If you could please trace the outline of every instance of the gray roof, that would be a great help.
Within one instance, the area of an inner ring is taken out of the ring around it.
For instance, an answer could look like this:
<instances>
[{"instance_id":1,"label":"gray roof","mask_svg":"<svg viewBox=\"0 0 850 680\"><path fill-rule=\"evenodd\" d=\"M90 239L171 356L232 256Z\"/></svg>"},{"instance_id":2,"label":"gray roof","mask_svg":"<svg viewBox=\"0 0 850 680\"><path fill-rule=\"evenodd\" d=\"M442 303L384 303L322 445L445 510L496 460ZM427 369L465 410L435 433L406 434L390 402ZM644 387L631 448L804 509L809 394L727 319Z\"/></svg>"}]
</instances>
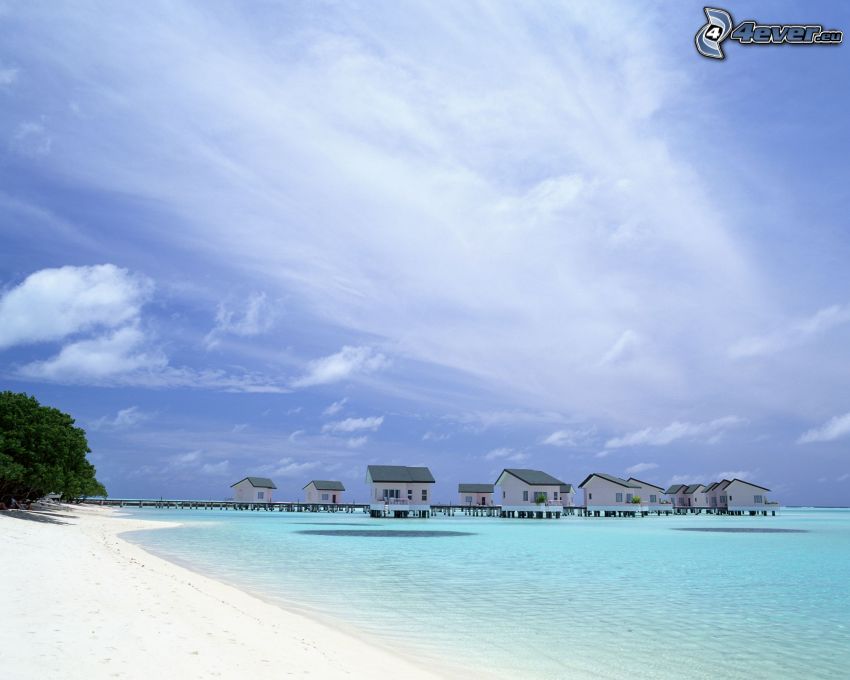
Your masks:
<instances>
[{"instance_id":1,"label":"gray roof","mask_svg":"<svg viewBox=\"0 0 850 680\"><path fill-rule=\"evenodd\" d=\"M565 483L544 472L537 470L527 469L505 468L499 476L498 480L506 473L510 474L527 484L541 486L550 486L557 485L559 487Z\"/></svg>"},{"instance_id":2,"label":"gray roof","mask_svg":"<svg viewBox=\"0 0 850 680\"><path fill-rule=\"evenodd\" d=\"M714 489L714 488L718 486L719 482L714 482L712 483L706 487L706 492L708 492Z\"/></svg>"},{"instance_id":3,"label":"gray roof","mask_svg":"<svg viewBox=\"0 0 850 680\"><path fill-rule=\"evenodd\" d=\"M495 485L491 484L462 483L458 485L458 491L461 493L493 493Z\"/></svg>"},{"instance_id":4,"label":"gray roof","mask_svg":"<svg viewBox=\"0 0 850 680\"><path fill-rule=\"evenodd\" d=\"M417 483L434 483L435 479L427 467L390 466L385 465L368 465L368 474L373 482L394 482Z\"/></svg>"},{"instance_id":5,"label":"gray roof","mask_svg":"<svg viewBox=\"0 0 850 680\"><path fill-rule=\"evenodd\" d=\"M579 488L583 488L588 481L595 476L605 480L627 488L640 488L640 485L628 481L615 476L602 473L591 473L583 482L579 484Z\"/></svg>"},{"instance_id":6,"label":"gray roof","mask_svg":"<svg viewBox=\"0 0 850 680\"><path fill-rule=\"evenodd\" d=\"M734 478L729 484L733 482L737 481L765 491L770 491L770 489L753 483L745 480L737 479L739 478Z\"/></svg>"},{"instance_id":7,"label":"gray roof","mask_svg":"<svg viewBox=\"0 0 850 680\"><path fill-rule=\"evenodd\" d=\"M565 493L573 493L574 491L572 484L562 484L560 488L560 492Z\"/></svg>"},{"instance_id":8,"label":"gray roof","mask_svg":"<svg viewBox=\"0 0 850 680\"><path fill-rule=\"evenodd\" d=\"M317 490L338 491L346 491L343 485L340 481L322 480L313 480L301 488L305 488L311 484L313 484Z\"/></svg>"},{"instance_id":9,"label":"gray roof","mask_svg":"<svg viewBox=\"0 0 850 680\"><path fill-rule=\"evenodd\" d=\"M663 487L631 477L626 481L639 483L641 486L645 486L650 487L663 491Z\"/></svg>"},{"instance_id":10,"label":"gray roof","mask_svg":"<svg viewBox=\"0 0 850 680\"><path fill-rule=\"evenodd\" d=\"M685 488L683 493L688 494L692 494L698 491L700 487L704 487L703 486L702 484L693 484L691 485L690 485Z\"/></svg>"},{"instance_id":11,"label":"gray roof","mask_svg":"<svg viewBox=\"0 0 850 680\"><path fill-rule=\"evenodd\" d=\"M247 480L253 487L260 488L264 488L277 489L276 485L270 479L266 478L249 476L231 485L231 488L242 482Z\"/></svg>"},{"instance_id":12,"label":"gray roof","mask_svg":"<svg viewBox=\"0 0 850 680\"><path fill-rule=\"evenodd\" d=\"M674 484L676 485L671 485L668 489L664 491L665 494L670 495L674 495L685 489L685 485L679 484Z\"/></svg>"}]
</instances>

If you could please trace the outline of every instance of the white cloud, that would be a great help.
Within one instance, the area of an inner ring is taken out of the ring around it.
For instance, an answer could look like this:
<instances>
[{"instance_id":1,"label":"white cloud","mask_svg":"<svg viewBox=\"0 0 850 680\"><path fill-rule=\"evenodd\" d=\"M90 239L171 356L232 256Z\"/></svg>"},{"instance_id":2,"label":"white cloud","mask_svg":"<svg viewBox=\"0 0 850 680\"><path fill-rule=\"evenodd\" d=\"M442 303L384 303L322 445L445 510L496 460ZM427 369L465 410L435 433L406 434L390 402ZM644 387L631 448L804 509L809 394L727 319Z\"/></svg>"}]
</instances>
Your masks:
<instances>
[{"instance_id":1,"label":"white cloud","mask_svg":"<svg viewBox=\"0 0 850 680\"><path fill-rule=\"evenodd\" d=\"M50 154L53 141L52 137L42 123L32 121L28 121L18 125L12 137L10 145L12 149L23 155L33 157L45 156Z\"/></svg>"},{"instance_id":2,"label":"white cloud","mask_svg":"<svg viewBox=\"0 0 850 680\"><path fill-rule=\"evenodd\" d=\"M265 292L251 294L247 300L236 309L232 308L228 302L219 304L216 315L215 326L205 338L205 344L209 350L219 345L222 336L229 334L242 337L255 336L268 331L273 323L273 314Z\"/></svg>"},{"instance_id":3,"label":"white cloud","mask_svg":"<svg viewBox=\"0 0 850 680\"><path fill-rule=\"evenodd\" d=\"M322 431L328 433L347 433L365 430L376 431L382 424L384 420L384 416L374 416L376 417L356 418L348 418L341 421L336 421L327 423L323 426Z\"/></svg>"},{"instance_id":4,"label":"white cloud","mask_svg":"<svg viewBox=\"0 0 850 680\"><path fill-rule=\"evenodd\" d=\"M727 480L738 479L746 480L752 478L754 474L750 471L744 470L729 470L718 472L711 476L712 479L718 480L729 479Z\"/></svg>"},{"instance_id":5,"label":"white cloud","mask_svg":"<svg viewBox=\"0 0 850 680\"><path fill-rule=\"evenodd\" d=\"M850 413L834 417L820 427L811 429L801 435L797 441L801 444L807 443L824 442L832 441L850 435Z\"/></svg>"},{"instance_id":6,"label":"white cloud","mask_svg":"<svg viewBox=\"0 0 850 680\"><path fill-rule=\"evenodd\" d=\"M368 436L361 436L359 437L352 437L347 440L347 446L350 448L359 448L366 444L368 440Z\"/></svg>"},{"instance_id":7,"label":"white cloud","mask_svg":"<svg viewBox=\"0 0 850 680\"><path fill-rule=\"evenodd\" d=\"M132 274L111 264L78 267L68 266L55 269L44 269L30 275L19 285L5 293L0 300L0 349L16 345L59 340L73 334L99 328L116 328L138 319L142 306L150 296L153 286L149 279Z\"/></svg>"},{"instance_id":8,"label":"white cloud","mask_svg":"<svg viewBox=\"0 0 850 680\"><path fill-rule=\"evenodd\" d=\"M97 430L106 429L122 429L131 428L140 423L151 418L151 414L143 412L136 406L132 406L127 408L119 410L115 416L111 418L104 416L96 420L92 425L93 429Z\"/></svg>"},{"instance_id":9,"label":"white cloud","mask_svg":"<svg viewBox=\"0 0 850 680\"><path fill-rule=\"evenodd\" d=\"M269 473L273 477L296 477L305 472L316 468L320 466L320 462L298 462L291 458L284 458L277 462L277 466Z\"/></svg>"},{"instance_id":10,"label":"white cloud","mask_svg":"<svg viewBox=\"0 0 850 680\"><path fill-rule=\"evenodd\" d=\"M179 454L173 457L170 461L170 467L186 467L201 462L202 458L202 450L194 450L183 454Z\"/></svg>"},{"instance_id":11,"label":"white cloud","mask_svg":"<svg viewBox=\"0 0 850 680\"><path fill-rule=\"evenodd\" d=\"M0 87L5 87L10 85L14 83L17 79L18 73L18 69L14 68L0 68Z\"/></svg>"},{"instance_id":12,"label":"white cloud","mask_svg":"<svg viewBox=\"0 0 850 680\"><path fill-rule=\"evenodd\" d=\"M625 469L626 474L632 475L651 470L656 469L659 467L657 463L649 463L643 462L631 466Z\"/></svg>"},{"instance_id":13,"label":"white cloud","mask_svg":"<svg viewBox=\"0 0 850 680\"><path fill-rule=\"evenodd\" d=\"M245 423L240 423L242 424L237 424L233 426L231 432L234 433L240 433L247 429L249 424Z\"/></svg>"},{"instance_id":14,"label":"white cloud","mask_svg":"<svg viewBox=\"0 0 850 680\"><path fill-rule=\"evenodd\" d=\"M33 362L23 366L18 371L19 375L29 378L61 382L94 382L120 375L149 372L156 374L167 367L167 359L160 351L147 349L145 335L136 326L127 326L107 334L93 339L75 342L65 345L57 355L47 360Z\"/></svg>"},{"instance_id":15,"label":"white cloud","mask_svg":"<svg viewBox=\"0 0 850 680\"><path fill-rule=\"evenodd\" d=\"M555 431L543 440L541 444L555 446L568 446L572 447L588 445L590 439L595 432L595 428L586 428L584 429L566 429Z\"/></svg>"},{"instance_id":16,"label":"white cloud","mask_svg":"<svg viewBox=\"0 0 850 680\"><path fill-rule=\"evenodd\" d=\"M807 343L835 328L850 322L850 305L834 305L820 310L810 317L789 323L786 327L778 329L766 335L759 335L745 338L733 344L729 351L730 355L735 359L771 355Z\"/></svg>"},{"instance_id":17,"label":"white cloud","mask_svg":"<svg viewBox=\"0 0 850 680\"><path fill-rule=\"evenodd\" d=\"M201 473L212 476L222 476L230 472L230 464L228 460L224 460L217 463L206 463L201 466L200 471Z\"/></svg>"},{"instance_id":18,"label":"white cloud","mask_svg":"<svg viewBox=\"0 0 850 680\"><path fill-rule=\"evenodd\" d=\"M484 455L483 458L490 461L499 460L514 462L520 462L526 460L530 457L527 453L521 451L517 451L511 448L503 447L493 449Z\"/></svg>"},{"instance_id":19,"label":"white cloud","mask_svg":"<svg viewBox=\"0 0 850 680\"><path fill-rule=\"evenodd\" d=\"M427 431L422 437L422 441L443 441L451 438L451 434L447 433L439 433L432 431Z\"/></svg>"},{"instance_id":20,"label":"white cloud","mask_svg":"<svg viewBox=\"0 0 850 680\"><path fill-rule=\"evenodd\" d=\"M744 420L736 416L727 416L709 422L701 423L693 423L676 421L662 428L649 427L623 436L610 439L605 444L606 448L616 448L638 446L663 446L679 440L702 441L714 444L729 429L744 424Z\"/></svg>"},{"instance_id":21,"label":"white cloud","mask_svg":"<svg viewBox=\"0 0 850 680\"><path fill-rule=\"evenodd\" d=\"M850 473L846 473L837 477L835 481L840 483L846 481L850 478Z\"/></svg>"},{"instance_id":22,"label":"white cloud","mask_svg":"<svg viewBox=\"0 0 850 680\"><path fill-rule=\"evenodd\" d=\"M365 347L344 346L340 352L309 362L306 373L292 382L292 387L305 387L333 383L353 377L359 374L368 374L388 366L388 361L384 355L376 352L371 348Z\"/></svg>"},{"instance_id":23,"label":"white cloud","mask_svg":"<svg viewBox=\"0 0 850 680\"><path fill-rule=\"evenodd\" d=\"M347 397L340 400L336 401L331 404L323 411L323 415L327 416L331 416L336 414L341 411L344 406L347 403L348 399Z\"/></svg>"},{"instance_id":24,"label":"white cloud","mask_svg":"<svg viewBox=\"0 0 850 680\"><path fill-rule=\"evenodd\" d=\"M639 335L634 331L629 329L624 332L602 358L600 362L601 366L611 366L620 363L626 362L634 356L642 341Z\"/></svg>"}]
</instances>

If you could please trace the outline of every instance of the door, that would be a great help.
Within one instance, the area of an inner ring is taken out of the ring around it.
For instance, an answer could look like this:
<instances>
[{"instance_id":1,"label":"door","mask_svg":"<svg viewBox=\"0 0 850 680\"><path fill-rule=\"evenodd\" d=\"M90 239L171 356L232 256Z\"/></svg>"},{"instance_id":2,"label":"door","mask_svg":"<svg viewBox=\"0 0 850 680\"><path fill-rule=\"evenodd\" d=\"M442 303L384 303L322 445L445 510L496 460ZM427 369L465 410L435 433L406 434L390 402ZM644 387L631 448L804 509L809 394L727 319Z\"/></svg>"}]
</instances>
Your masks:
<instances>
[{"instance_id":1,"label":"door","mask_svg":"<svg viewBox=\"0 0 850 680\"><path fill-rule=\"evenodd\" d=\"M337 501L336 498L336 494L333 494L332 497L332 501L335 505Z\"/></svg>"}]
</instances>

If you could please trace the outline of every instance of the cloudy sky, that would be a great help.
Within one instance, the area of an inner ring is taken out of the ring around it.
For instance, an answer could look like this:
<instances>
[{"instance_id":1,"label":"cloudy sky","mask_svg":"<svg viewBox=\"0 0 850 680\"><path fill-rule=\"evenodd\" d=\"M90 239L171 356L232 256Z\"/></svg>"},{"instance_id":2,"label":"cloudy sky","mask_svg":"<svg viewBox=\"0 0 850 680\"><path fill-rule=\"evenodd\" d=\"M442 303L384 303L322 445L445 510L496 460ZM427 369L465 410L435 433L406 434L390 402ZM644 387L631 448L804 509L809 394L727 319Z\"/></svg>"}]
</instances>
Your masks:
<instances>
[{"instance_id":1,"label":"cloudy sky","mask_svg":"<svg viewBox=\"0 0 850 680\"><path fill-rule=\"evenodd\" d=\"M739 476L768 486L785 503L848 504L850 476L850 289L848 47L728 47L724 63L700 58L693 45L704 3L506 3L152 2L142 3L0 3L0 374L3 389L25 391L72 414L88 432L93 459L112 496L225 498L229 485L249 473L275 478L279 500L296 498L309 478L341 478L355 500L365 497L364 472L367 463L429 464L438 480L437 500L453 498L457 482L493 481L502 467L533 467L577 484L593 470L665 483ZM773 23L805 21L850 30L846 4L729 4L733 17Z\"/></svg>"}]
</instances>

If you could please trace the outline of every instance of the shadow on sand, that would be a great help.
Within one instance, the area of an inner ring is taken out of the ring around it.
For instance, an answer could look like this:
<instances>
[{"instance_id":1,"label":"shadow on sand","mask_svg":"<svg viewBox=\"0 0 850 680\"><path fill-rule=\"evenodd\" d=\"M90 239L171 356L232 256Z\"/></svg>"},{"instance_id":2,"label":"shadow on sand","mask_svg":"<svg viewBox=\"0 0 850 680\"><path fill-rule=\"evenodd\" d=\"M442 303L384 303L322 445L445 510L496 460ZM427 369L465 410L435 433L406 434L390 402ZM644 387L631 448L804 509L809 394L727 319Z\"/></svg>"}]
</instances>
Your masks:
<instances>
[{"instance_id":1,"label":"shadow on sand","mask_svg":"<svg viewBox=\"0 0 850 680\"><path fill-rule=\"evenodd\" d=\"M70 522L63 521L59 518L72 519L76 517L74 515L64 514L47 509L34 509L30 510L10 510L0 511L0 518L7 518L44 523L62 525L68 525Z\"/></svg>"}]
</instances>

